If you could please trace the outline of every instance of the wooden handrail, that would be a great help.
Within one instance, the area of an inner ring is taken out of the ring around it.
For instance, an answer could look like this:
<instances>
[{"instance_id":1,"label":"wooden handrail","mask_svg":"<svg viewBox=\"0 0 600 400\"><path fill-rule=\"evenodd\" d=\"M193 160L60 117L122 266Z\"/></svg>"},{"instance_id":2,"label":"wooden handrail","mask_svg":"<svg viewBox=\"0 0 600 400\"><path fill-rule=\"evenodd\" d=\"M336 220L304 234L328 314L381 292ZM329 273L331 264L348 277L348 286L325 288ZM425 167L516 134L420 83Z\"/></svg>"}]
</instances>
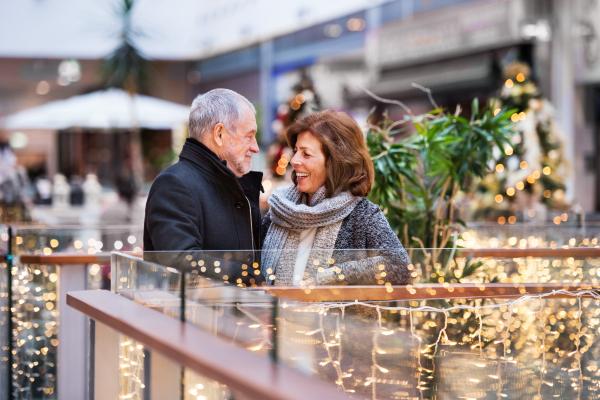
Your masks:
<instances>
[{"instance_id":1,"label":"wooden handrail","mask_svg":"<svg viewBox=\"0 0 600 400\"><path fill-rule=\"evenodd\" d=\"M451 299L458 299L502 298L517 297L527 294L544 294L559 290L575 291L586 290L600 290L600 284L578 283L490 283L483 284L476 283L464 283L460 284L419 284L403 286L392 286L388 287L380 286L316 286L311 289L281 286L275 286L247 289L251 290L263 290L274 297L289 299L293 301L314 302L357 301L391 301ZM569 297L563 293L557 293L550 297Z\"/></svg>"},{"instance_id":2,"label":"wooden handrail","mask_svg":"<svg viewBox=\"0 0 600 400\"><path fill-rule=\"evenodd\" d=\"M491 248L469 249L456 249L457 256L489 257L504 258L518 258L531 257L550 258L554 257L561 258L571 257L578 258L583 258L600 257L600 247L574 247L570 248ZM24 254L20 256L22 262L42 264L71 264L94 263L102 263L110 261L110 253L83 254L73 253L56 253L58 254L43 255ZM142 258L143 253L126 252L125 254L139 258ZM422 251L422 249L412 249L415 251Z\"/></svg>"},{"instance_id":3,"label":"wooden handrail","mask_svg":"<svg viewBox=\"0 0 600 400\"><path fill-rule=\"evenodd\" d=\"M471 255L475 257L518 258L531 257L550 258L554 257L561 258L569 257L582 258L600 257L600 247L575 247L571 248L492 248L470 249L456 249L457 256L467 257ZM35 264L80 264L103 263L110 262L110 253L83 254L73 253L58 253L49 255L24 254L20 256L21 262ZM131 253L127 252L126 254L141 258L143 253ZM420 249L414 249L414 251L423 251Z\"/></svg>"},{"instance_id":4,"label":"wooden handrail","mask_svg":"<svg viewBox=\"0 0 600 400\"><path fill-rule=\"evenodd\" d=\"M273 364L268 358L251 352L208 333L192 325L167 316L113 293L106 291L79 291L67 293L67 304L86 315L141 343L180 364L206 377L227 385L230 389L242 393L245 397L258 400L298 400L326 398L335 400L349 399L347 395L337 389L334 385L306 376L287 367Z\"/></svg>"},{"instance_id":5,"label":"wooden handrail","mask_svg":"<svg viewBox=\"0 0 600 400\"><path fill-rule=\"evenodd\" d=\"M457 253L465 257L471 255L475 257L517 258L530 257L558 257L562 258L569 257L579 258L600 257L600 247L571 247L567 248L492 248L470 249L457 249ZM417 251L421 249L414 249Z\"/></svg>"},{"instance_id":6,"label":"wooden handrail","mask_svg":"<svg viewBox=\"0 0 600 400\"><path fill-rule=\"evenodd\" d=\"M59 264L63 265L76 264L95 264L93 263L103 264L110 263L111 257L110 253L83 254L71 253L59 253L55 254L47 255L25 254L19 255L20 262L27 264Z\"/></svg>"}]
</instances>

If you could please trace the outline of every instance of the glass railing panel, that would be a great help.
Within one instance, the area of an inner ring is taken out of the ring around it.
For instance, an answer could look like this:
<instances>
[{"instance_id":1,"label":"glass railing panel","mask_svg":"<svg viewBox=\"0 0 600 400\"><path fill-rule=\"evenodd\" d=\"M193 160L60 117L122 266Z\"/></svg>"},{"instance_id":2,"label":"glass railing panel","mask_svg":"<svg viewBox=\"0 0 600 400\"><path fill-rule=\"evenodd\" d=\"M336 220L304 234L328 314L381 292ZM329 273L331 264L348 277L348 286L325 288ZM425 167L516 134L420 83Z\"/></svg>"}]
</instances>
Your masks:
<instances>
[{"instance_id":1,"label":"glass railing panel","mask_svg":"<svg viewBox=\"0 0 600 400\"><path fill-rule=\"evenodd\" d=\"M270 356L273 360L330 383L360 398L438 398L443 394L456 398L499 398L527 399L536 397L591 398L600 379L599 350L596 341L600 310L600 297L592 290L566 292L558 289L554 293L499 299L485 292L485 285L459 299L422 300L410 297L411 287L423 288L435 296L434 288L427 283L446 284L503 282L508 284L531 283L541 286L547 283L597 283L596 258L554 257L523 257L517 258L465 257L456 249L415 249L410 253L414 283L399 295L399 301L325 301L299 302L284 293L276 300L264 294L259 285L229 280L237 259L245 280L254 275L254 269L263 272L262 255L253 254L257 263L242 262L247 254L216 252L160 254L168 272L178 271L184 275L185 316L187 321L250 350ZM387 271L395 267L393 260L401 255L387 252L338 251L326 257L312 260L315 271L334 269L338 291L354 290L348 279L338 277L354 262L368 271L371 287L389 287ZM307 294L317 286L307 278L302 284L288 288ZM367 259L376 259L376 269L370 271ZM157 254L145 254L136 256L156 260ZM370 288L365 286L358 295L369 293ZM284 251L278 257L288 258Z\"/></svg>"},{"instance_id":2,"label":"glass railing panel","mask_svg":"<svg viewBox=\"0 0 600 400\"><path fill-rule=\"evenodd\" d=\"M522 399L553 397L570 399L595 397L599 377L598 370L597 316L600 312L600 301L592 298L539 298L532 296L521 300L471 299L448 301L406 301L398 302L290 304L279 313L279 354L282 362L335 385L362 398L392 399L399 398L499 398Z\"/></svg>"},{"instance_id":3,"label":"glass railing panel","mask_svg":"<svg viewBox=\"0 0 600 400\"><path fill-rule=\"evenodd\" d=\"M234 285L242 287L259 287L268 284L300 287L309 291L320 285L335 286L360 285L388 287L393 285L433 283L444 285L464 283L482 283L535 284L540 283L595 284L600 281L600 257L577 253L579 249L573 249L575 254L566 254L550 249L544 253L516 253L510 249L493 249L493 256L477 250L456 248L450 249L367 250L336 250L330 251L312 250L306 262L306 266L301 275L295 274L296 250L263 251L147 252L140 255L147 261L186 273L186 287L189 292L202 287L216 285Z\"/></svg>"},{"instance_id":4,"label":"glass railing panel","mask_svg":"<svg viewBox=\"0 0 600 400\"><path fill-rule=\"evenodd\" d=\"M196 325L204 330L241 346L251 351L268 356L273 348L273 328L275 324L275 316L274 311L277 306L277 299L262 292L250 292L234 286L221 286L209 288L202 288L185 292L190 295L186 299L186 322Z\"/></svg>"},{"instance_id":5,"label":"glass railing panel","mask_svg":"<svg viewBox=\"0 0 600 400\"><path fill-rule=\"evenodd\" d=\"M408 249L411 260L411 274L415 283L487 283L491 282L508 283L585 283L594 284L600 282L600 258L594 256L560 255L553 256L551 250L542 256L533 253L517 256L511 255L510 249L497 249L494 256L479 256L477 250L460 249Z\"/></svg>"},{"instance_id":6,"label":"glass railing panel","mask_svg":"<svg viewBox=\"0 0 600 400\"><path fill-rule=\"evenodd\" d=\"M243 274L247 252L163 252L157 253L147 252L142 254L138 253L113 253L112 271L115 277L114 291L150 307L156 308L174 317L182 305L181 299L185 297L185 320L213 334L225 338L249 349L267 354L271 347L273 320L272 310L276 299L261 292L245 291L233 284L228 277L234 269L238 269L239 277Z\"/></svg>"},{"instance_id":7,"label":"glass railing panel","mask_svg":"<svg viewBox=\"0 0 600 400\"><path fill-rule=\"evenodd\" d=\"M143 240L143 227L126 225L120 226L59 226L37 225L18 225L13 227L14 248L15 254L41 254L48 255L58 253L95 254L99 252L109 252L113 250L132 250L141 251Z\"/></svg>"},{"instance_id":8,"label":"glass railing panel","mask_svg":"<svg viewBox=\"0 0 600 400\"><path fill-rule=\"evenodd\" d=\"M113 292L129 298L139 303L173 317L180 318L182 307L182 281L184 273L174 268L146 261L141 258L142 254L134 255L119 253L113 253L111 266L112 288Z\"/></svg>"}]
</instances>

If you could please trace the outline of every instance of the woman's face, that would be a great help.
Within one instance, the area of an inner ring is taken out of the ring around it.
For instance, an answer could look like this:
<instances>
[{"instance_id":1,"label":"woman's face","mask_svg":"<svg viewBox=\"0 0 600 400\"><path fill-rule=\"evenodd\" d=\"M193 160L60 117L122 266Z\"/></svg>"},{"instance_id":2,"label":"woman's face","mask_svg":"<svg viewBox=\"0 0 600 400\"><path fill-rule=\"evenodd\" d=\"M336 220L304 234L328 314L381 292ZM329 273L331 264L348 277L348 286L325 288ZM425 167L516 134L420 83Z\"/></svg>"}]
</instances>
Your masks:
<instances>
[{"instance_id":1,"label":"woman's face","mask_svg":"<svg viewBox=\"0 0 600 400\"><path fill-rule=\"evenodd\" d=\"M306 193L311 197L319 188L325 184L326 178L325 156L323 153L321 144L318 139L313 136L308 130L299 134L297 138L296 145L294 149L295 154L290 162L295 169L298 185L298 191Z\"/></svg>"}]
</instances>

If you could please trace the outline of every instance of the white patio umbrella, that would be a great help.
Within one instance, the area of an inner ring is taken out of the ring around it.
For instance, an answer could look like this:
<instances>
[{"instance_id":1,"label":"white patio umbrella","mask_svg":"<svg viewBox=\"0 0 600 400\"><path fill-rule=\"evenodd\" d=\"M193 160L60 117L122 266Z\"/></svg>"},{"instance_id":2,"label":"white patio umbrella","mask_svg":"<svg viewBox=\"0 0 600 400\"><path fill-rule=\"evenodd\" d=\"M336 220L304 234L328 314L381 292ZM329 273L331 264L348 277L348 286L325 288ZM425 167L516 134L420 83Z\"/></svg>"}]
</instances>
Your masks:
<instances>
[{"instance_id":1,"label":"white patio umbrella","mask_svg":"<svg viewBox=\"0 0 600 400\"><path fill-rule=\"evenodd\" d=\"M143 95L136 95L132 97L126 92L120 89L108 89L52 102L7 116L2 124L5 129L49 129L58 130L76 127L84 128L115 129L145 128L150 129L171 129L175 126L188 120L190 107Z\"/></svg>"}]
</instances>

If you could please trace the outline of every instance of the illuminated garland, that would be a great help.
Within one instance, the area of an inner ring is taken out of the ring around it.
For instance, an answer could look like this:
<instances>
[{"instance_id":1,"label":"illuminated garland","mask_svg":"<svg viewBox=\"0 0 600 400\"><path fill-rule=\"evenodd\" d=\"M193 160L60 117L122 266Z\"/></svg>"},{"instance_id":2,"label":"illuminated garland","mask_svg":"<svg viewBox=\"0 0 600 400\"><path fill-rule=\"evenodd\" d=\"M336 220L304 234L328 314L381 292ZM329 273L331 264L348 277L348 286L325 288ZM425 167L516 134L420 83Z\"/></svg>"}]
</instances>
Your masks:
<instances>
[{"instance_id":1,"label":"illuminated garland","mask_svg":"<svg viewBox=\"0 0 600 400\"><path fill-rule=\"evenodd\" d=\"M13 301L12 315L13 319L13 363L12 367L13 375L13 397L23 399L31 399L39 397L38 392L42 392L45 399L56 399L56 358L58 342L58 317L56 288L58 277L56 270L56 265L31 265L15 264L12 271Z\"/></svg>"}]
</instances>

